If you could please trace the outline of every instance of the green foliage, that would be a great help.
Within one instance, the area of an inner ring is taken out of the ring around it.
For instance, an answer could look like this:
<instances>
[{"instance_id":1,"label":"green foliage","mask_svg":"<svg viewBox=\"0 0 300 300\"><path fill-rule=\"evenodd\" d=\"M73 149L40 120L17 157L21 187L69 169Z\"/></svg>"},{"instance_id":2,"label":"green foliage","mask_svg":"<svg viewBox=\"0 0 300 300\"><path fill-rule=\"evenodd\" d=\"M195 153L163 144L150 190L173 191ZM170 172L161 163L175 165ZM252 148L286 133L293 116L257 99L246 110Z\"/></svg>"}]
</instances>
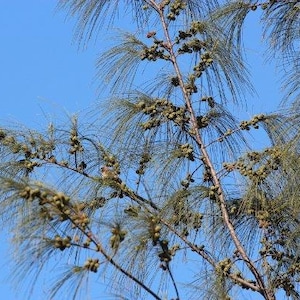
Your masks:
<instances>
[{"instance_id":1,"label":"green foliage","mask_svg":"<svg viewBox=\"0 0 300 300\"><path fill-rule=\"evenodd\" d=\"M39 275L51 263L59 258L59 268L50 295L51 299L67 286L72 286L72 298L81 297L82 285L87 277L103 274L105 284L124 297L135 299L200 299L238 299L252 293L268 300L275 300L278 291L282 291L292 299L298 299L300 267L299 244L300 233L299 144L299 103L297 97L291 108L275 114L258 114L247 120L238 120L233 111L247 94L248 79L243 60L242 35L243 23L248 15L262 9L262 19L276 55L286 52L297 73L297 21L299 24L299 7L296 1L244 2L230 1L218 4L214 1L124 1L93 1L61 0L60 5L79 17L78 34L81 40L87 34L87 39L109 15L113 21L117 11L127 5L137 20L137 27L143 22L148 25L140 28L138 34L120 33L114 46L99 57L97 67L101 75L111 88L111 98L102 104L95 119L88 116L73 117L67 124L51 124L45 132L0 127L0 217L12 233L16 251L15 266L17 280ZM268 138L261 150L250 147L247 142L248 132L263 131ZM298 93L297 79L293 79L287 90L291 94ZM279 40L277 46L272 44L273 39ZM147 78L142 83L141 74Z\"/></svg>"}]
</instances>

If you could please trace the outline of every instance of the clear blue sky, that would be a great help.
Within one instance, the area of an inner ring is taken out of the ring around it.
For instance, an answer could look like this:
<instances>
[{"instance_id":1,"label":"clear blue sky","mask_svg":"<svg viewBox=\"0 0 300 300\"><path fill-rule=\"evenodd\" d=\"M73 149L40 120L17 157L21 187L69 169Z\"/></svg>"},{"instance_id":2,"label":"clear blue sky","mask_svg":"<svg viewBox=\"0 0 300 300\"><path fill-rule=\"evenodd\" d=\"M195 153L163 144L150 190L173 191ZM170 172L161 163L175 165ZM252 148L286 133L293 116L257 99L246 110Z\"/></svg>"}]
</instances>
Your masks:
<instances>
[{"instance_id":1,"label":"clear blue sky","mask_svg":"<svg viewBox=\"0 0 300 300\"><path fill-rule=\"evenodd\" d=\"M45 113L65 110L69 112L73 112L89 105L94 98L95 90L91 85L94 74L95 50L91 44L88 51L78 51L77 45L72 42L72 36L73 26L72 22L65 22L65 15L61 13L55 13L56 0L5 1L1 0L0 21L0 36L1 40L0 59L1 70L0 75L1 88L0 93L1 108L0 119L19 121L29 125L36 125L37 120L43 120L42 114Z\"/></svg>"},{"instance_id":2,"label":"clear blue sky","mask_svg":"<svg viewBox=\"0 0 300 300\"><path fill-rule=\"evenodd\" d=\"M0 124L15 123L23 124L30 127L38 128L44 125L49 121L66 116L81 110L92 104L96 99L96 92L97 84L93 84L95 73L94 65L98 50L92 42L86 51L79 51L76 43L72 43L74 21L65 22L65 14L61 12L55 13L56 0L18 0L14 1L8 0L0 0L0 39L1 43L0 54ZM278 85L274 80L274 66L263 65L259 41L259 28L254 17L247 25L246 31L247 39L245 46L249 51L249 60L255 85L258 91L259 97L249 99L247 116L260 112L266 112L275 108L279 98L276 89ZM7 277L6 258L9 252L7 236L3 233L0 237L0 269L0 281L1 299L12 300L21 300L22 296L17 297L13 290L8 283ZM40 299L44 299L42 295Z\"/></svg>"}]
</instances>

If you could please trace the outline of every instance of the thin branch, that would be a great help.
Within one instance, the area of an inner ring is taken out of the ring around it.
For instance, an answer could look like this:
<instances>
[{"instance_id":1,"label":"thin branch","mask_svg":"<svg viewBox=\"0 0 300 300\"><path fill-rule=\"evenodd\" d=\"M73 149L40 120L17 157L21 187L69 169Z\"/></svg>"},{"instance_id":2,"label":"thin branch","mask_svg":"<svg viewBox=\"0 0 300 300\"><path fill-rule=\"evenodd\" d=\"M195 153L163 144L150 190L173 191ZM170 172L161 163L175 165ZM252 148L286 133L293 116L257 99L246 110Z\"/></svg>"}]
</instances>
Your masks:
<instances>
[{"instance_id":1,"label":"thin branch","mask_svg":"<svg viewBox=\"0 0 300 300\"><path fill-rule=\"evenodd\" d=\"M101 244L96 237L88 227L87 226L87 231L83 228L74 222L74 221L71 217L67 216L71 223L79 230L88 238L93 242L96 247L97 251L101 253L110 264L111 264L118 270L136 283L142 288L150 294L156 299L158 300L162 300L158 295L154 293L151 289L137 278L130 273L124 269L117 263L115 262L111 256L107 254L103 247L102 248Z\"/></svg>"},{"instance_id":2,"label":"thin branch","mask_svg":"<svg viewBox=\"0 0 300 300\"><path fill-rule=\"evenodd\" d=\"M211 172L212 180L214 186L218 187L219 204L222 214L224 223L228 229L231 237L238 251L257 281L259 286L259 291L266 299L273 300L275 295L269 295L266 288L262 277L257 270L253 262L249 258L236 233L235 229L230 220L226 205L224 194L216 171L209 155L200 135L196 117L194 110L192 106L191 100L189 95L184 84L183 78L178 64L176 56L173 49L173 45L170 37L167 23L165 19L164 12L153 0L149 0L152 6L159 14L161 22L167 43L167 47L169 51L170 55L170 60L172 63L176 73L179 83L180 88L181 88L186 105L191 117L190 116L191 125L195 132L196 139L198 146L204 157L206 165L207 165Z\"/></svg>"},{"instance_id":3,"label":"thin branch","mask_svg":"<svg viewBox=\"0 0 300 300\"><path fill-rule=\"evenodd\" d=\"M174 287L176 294L177 300L180 300L179 292L174 278L172 273L170 269L169 263L166 263L166 266L169 274L171 278L172 283Z\"/></svg>"}]
</instances>

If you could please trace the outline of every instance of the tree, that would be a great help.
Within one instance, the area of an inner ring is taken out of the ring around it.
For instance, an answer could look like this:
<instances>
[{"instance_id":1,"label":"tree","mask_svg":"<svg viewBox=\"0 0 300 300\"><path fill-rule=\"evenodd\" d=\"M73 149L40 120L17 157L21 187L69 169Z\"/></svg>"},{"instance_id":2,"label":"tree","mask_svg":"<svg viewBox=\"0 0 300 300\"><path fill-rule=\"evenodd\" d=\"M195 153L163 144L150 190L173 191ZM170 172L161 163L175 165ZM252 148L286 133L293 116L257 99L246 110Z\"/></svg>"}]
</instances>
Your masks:
<instances>
[{"instance_id":1,"label":"tree","mask_svg":"<svg viewBox=\"0 0 300 300\"><path fill-rule=\"evenodd\" d=\"M299 106L298 85L299 63L297 47L300 9L298 1L234 2L165 0L160 2L152 0L128 2L60 0L60 5L72 15L79 14L78 38L84 42L108 20L114 21L114 12L127 6L132 10L138 34L122 33L116 39L116 44L99 59L97 66L111 83L111 98L103 104L104 108L93 117L74 117L68 125L50 124L46 132L3 127L0 131L1 178L1 213L5 225L14 230L17 256L15 273L21 278L36 276L58 257L62 261L57 268L58 274L50 294L51 299L69 284L74 300L82 291L81 283L94 273L104 274L119 299L238 299L252 294L263 299L274 300L280 291L292 299L298 299L300 265L299 244L300 227L299 222ZM270 53L280 58L287 96L294 100L281 113L256 115L250 120L237 120L232 108L241 102L250 85L243 60L242 33L243 23L249 12L263 8L262 18L270 43ZM247 131L264 130L270 139L263 149L252 149L247 142ZM147 82L141 82L141 74L147 74ZM146 68L142 73L140 65Z\"/></svg>"}]
</instances>

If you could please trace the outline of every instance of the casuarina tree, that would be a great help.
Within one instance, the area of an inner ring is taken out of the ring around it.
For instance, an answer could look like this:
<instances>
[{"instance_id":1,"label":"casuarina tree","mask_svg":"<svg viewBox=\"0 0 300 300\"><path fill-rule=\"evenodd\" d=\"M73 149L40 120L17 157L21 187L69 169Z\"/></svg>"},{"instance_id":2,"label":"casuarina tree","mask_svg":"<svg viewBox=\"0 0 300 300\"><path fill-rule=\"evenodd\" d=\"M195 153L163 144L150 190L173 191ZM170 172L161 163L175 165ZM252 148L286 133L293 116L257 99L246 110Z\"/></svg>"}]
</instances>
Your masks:
<instances>
[{"instance_id":1,"label":"casuarina tree","mask_svg":"<svg viewBox=\"0 0 300 300\"><path fill-rule=\"evenodd\" d=\"M100 49L102 53L97 62L98 78L107 84L110 94L86 114L75 116L67 123L51 123L47 129L33 130L2 126L0 130L0 191L2 224L13 232L13 246L15 250L13 275L16 279L35 282L39 275L48 278L50 283L48 299L59 299L65 293L71 299L87 299L86 279L95 278L102 282L115 299L299 299L300 262L299 243L300 232L299 145L299 37L300 1L236 1L152 0L122 1L60 0L59 7L78 19L76 35L80 43L85 44L94 37L101 41L101 33L110 29L113 43L108 50ZM246 108L247 98L253 90L244 62L243 33L244 22L250 14L259 14L269 48L267 54L280 66L285 94L282 106L278 113L259 114L242 121L234 111ZM130 32L112 28L122 14L131 19ZM264 138L263 143L258 140L255 149L248 141L249 133ZM100 298L104 289L93 280L92 293Z\"/></svg>"}]
</instances>

